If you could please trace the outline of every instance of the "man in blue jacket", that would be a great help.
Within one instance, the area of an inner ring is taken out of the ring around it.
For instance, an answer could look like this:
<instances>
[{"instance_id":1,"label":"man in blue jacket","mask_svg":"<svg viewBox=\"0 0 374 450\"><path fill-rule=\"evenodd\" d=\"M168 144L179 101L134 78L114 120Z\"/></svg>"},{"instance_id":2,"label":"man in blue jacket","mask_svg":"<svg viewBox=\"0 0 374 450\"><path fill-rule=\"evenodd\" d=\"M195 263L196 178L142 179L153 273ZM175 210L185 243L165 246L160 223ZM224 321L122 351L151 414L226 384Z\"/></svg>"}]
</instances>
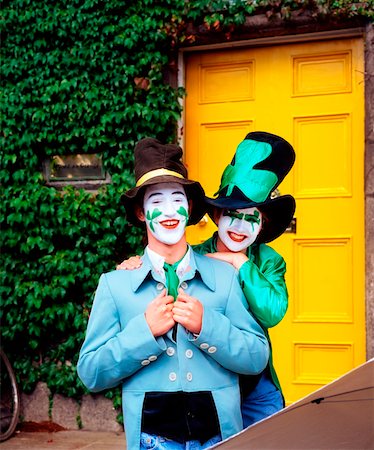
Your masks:
<instances>
[{"instance_id":1,"label":"man in blue jacket","mask_svg":"<svg viewBox=\"0 0 374 450\"><path fill-rule=\"evenodd\" d=\"M142 267L133 271L115 271L101 275L89 320L86 337L81 350L78 363L78 374L87 387L95 392L122 384L124 421L128 449L204 449L242 429L238 374L259 374L267 365L269 354L268 342L261 328L247 310L247 305L234 269L224 263L194 253L186 241L185 225L198 223L205 211L203 190L199 183L188 179L186 169L181 161L182 151L179 146L171 144L164 145L154 138L144 138L135 147L135 170L136 186L125 193L123 199L129 221L135 224L145 223L148 241L142 260Z\"/></svg>"}]
</instances>

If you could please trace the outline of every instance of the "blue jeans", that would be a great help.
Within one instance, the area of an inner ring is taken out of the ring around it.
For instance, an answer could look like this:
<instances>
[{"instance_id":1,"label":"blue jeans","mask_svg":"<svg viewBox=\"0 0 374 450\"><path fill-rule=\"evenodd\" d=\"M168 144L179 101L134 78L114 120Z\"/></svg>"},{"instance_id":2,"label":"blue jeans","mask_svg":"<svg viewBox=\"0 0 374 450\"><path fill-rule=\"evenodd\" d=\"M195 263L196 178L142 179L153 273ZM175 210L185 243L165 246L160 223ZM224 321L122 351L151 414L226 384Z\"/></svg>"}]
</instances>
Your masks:
<instances>
[{"instance_id":1,"label":"blue jeans","mask_svg":"<svg viewBox=\"0 0 374 450\"><path fill-rule=\"evenodd\" d=\"M202 444L197 440L192 440L185 443L181 443L168 439L155 435L142 432L140 442L140 449L143 450L201 450L206 449L215 444L221 441L221 437L217 435L209 439L209 440Z\"/></svg>"},{"instance_id":2,"label":"blue jeans","mask_svg":"<svg viewBox=\"0 0 374 450\"><path fill-rule=\"evenodd\" d=\"M282 394L274 384L269 374L265 371L264 371L257 385L243 401L241 406L244 428L245 428L281 410L284 406L284 402Z\"/></svg>"}]
</instances>

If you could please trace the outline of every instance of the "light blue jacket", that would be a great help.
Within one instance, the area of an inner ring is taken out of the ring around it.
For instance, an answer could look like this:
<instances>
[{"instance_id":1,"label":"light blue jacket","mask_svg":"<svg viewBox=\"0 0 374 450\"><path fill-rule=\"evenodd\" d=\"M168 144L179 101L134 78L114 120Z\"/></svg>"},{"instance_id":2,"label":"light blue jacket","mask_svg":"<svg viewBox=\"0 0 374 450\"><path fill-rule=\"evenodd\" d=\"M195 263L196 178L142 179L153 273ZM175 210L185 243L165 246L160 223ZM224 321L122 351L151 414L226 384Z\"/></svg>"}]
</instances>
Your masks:
<instances>
[{"instance_id":1,"label":"light blue jacket","mask_svg":"<svg viewBox=\"0 0 374 450\"><path fill-rule=\"evenodd\" d=\"M192 252L188 269L180 281L186 293L200 300L204 306L202 328L199 336L195 336L178 324L177 343L172 339L171 329L166 335L155 338L148 327L144 313L147 306L164 287L161 275L154 270L146 253L142 257L143 263L140 268L132 271L120 270L101 275L88 324L86 337L80 353L77 373L87 388L95 392L122 384L122 398L127 445L129 450L139 449L143 401L146 392L211 391L214 399L220 424L222 439L226 438L243 429L237 373L258 374L264 369L268 361L269 349L267 340L261 328L247 310L247 304L238 281L236 271L227 264Z\"/></svg>"}]
</instances>

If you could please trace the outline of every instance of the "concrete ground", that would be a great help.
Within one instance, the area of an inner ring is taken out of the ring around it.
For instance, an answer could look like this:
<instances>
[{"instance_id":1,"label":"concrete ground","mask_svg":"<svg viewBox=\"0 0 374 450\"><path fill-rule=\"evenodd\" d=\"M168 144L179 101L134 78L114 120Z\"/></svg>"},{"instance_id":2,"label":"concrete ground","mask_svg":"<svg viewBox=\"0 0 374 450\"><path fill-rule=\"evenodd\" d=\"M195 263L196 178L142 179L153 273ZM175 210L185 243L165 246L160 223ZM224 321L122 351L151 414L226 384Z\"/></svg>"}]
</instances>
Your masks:
<instances>
[{"instance_id":1,"label":"concrete ground","mask_svg":"<svg viewBox=\"0 0 374 450\"><path fill-rule=\"evenodd\" d=\"M17 431L11 438L4 442L0 443L1 450L43 450L45 449L56 450L126 450L126 443L124 433L88 431L83 430L77 431L69 431L49 432L29 432Z\"/></svg>"}]
</instances>

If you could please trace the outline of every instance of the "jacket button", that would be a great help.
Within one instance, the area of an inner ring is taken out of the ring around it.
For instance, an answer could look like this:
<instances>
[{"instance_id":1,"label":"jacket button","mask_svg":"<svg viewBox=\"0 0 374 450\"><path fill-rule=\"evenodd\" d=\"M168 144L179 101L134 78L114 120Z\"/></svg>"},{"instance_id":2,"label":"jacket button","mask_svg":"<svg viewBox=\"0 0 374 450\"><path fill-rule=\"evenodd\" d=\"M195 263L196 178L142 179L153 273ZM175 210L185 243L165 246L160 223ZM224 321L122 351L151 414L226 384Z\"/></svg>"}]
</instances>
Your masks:
<instances>
[{"instance_id":1,"label":"jacket button","mask_svg":"<svg viewBox=\"0 0 374 450\"><path fill-rule=\"evenodd\" d=\"M193 355L193 351L191 349L187 349L185 353L185 356L190 359L190 357L191 359Z\"/></svg>"},{"instance_id":2,"label":"jacket button","mask_svg":"<svg viewBox=\"0 0 374 450\"><path fill-rule=\"evenodd\" d=\"M212 346L208 348L208 353L215 353L217 350L218 349L214 346Z\"/></svg>"},{"instance_id":3,"label":"jacket button","mask_svg":"<svg viewBox=\"0 0 374 450\"><path fill-rule=\"evenodd\" d=\"M150 360L148 359L144 360L141 362L142 367L143 366L146 366L150 364Z\"/></svg>"},{"instance_id":4,"label":"jacket button","mask_svg":"<svg viewBox=\"0 0 374 450\"><path fill-rule=\"evenodd\" d=\"M184 290L188 288L188 284L184 281L183 281L180 286L180 287Z\"/></svg>"},{"instance_id":5,"label":"jacket button","mask_svg":"<svg viewBox=\"0 0 374 450\"><path fill-rule=\"evenodd\" d=\"M207 349L209 346L210 345L206 343L202 343L201 345L200 343L200 348L203 349Z\"/></svg>"},{"instance_id":6,"label":"jacket button","mask_svg":"<svg viewBox=\"0 0 374 450\"><path fill-rule=\"evenodd\" d=\"M169 356L173 356L175 353L175 349L172 347L168 347L166 351L167 355Z\"/></svg>"},{"instance_id":7,"label":"jacket button","mask_svg":"<svg viewBox=\"0 0 374 450\"><path fill-rule=\"evenodd\" d=\"M164 289L164 284L160 282L159 282L156 287L156 289L160 291Z\"/></svg>"},{"instance_id":8,"label":"jacket button","mask_svg":"<svg viewBox=\"0 0 374 450\"><path fill-rule=\"evenodd\" d=\"M177 377L176 373L175 372L171 372L169 375L169 380L171 381L175 381Z\"/></svg>"},{"instance_id":9,"label":"jacket button","mask_svg":"<svg viewBox=\"0 0 374 450\"><path fill-rule=\"evenodd\" d=\"M148 357L149 361L153 362L153 361L157 360L157 356L155 355L150 356L149 359Z\"/></svg>"},{"instance_id":10,"label":"jacket button","mask_svg":"<svg viewBox=\"0 0 374 450\"><path fill-rule=\"evenodd\" d=\"M188 382L189 381L190 383L190 380L191 382L193 377L191 372L188 372L186 376Z\"/></svg>"}]
</instances>

